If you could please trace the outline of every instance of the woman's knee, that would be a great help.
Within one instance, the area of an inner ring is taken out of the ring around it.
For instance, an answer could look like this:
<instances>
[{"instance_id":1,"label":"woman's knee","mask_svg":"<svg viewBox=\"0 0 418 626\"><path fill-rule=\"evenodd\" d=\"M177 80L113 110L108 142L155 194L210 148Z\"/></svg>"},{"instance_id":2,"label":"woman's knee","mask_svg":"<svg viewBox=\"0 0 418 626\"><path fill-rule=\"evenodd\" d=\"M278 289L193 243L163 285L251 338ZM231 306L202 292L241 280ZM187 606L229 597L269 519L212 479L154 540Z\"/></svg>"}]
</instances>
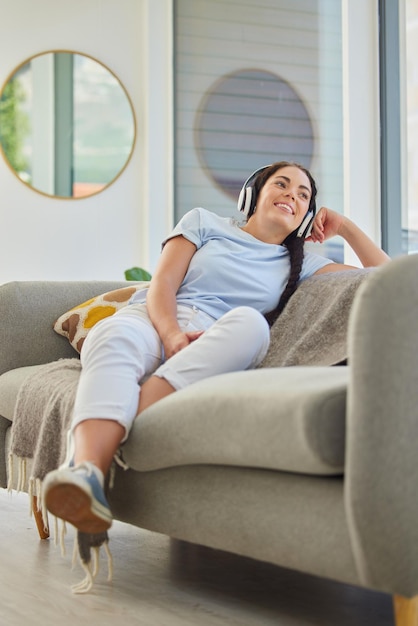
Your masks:
<instances>
[{"instance_id":1,"label":"woman's knee","mask_svg":"<svg viewBox=\"0 0 418 626\"><path fill-rule=\"evenodd\" d=\"M241 329L247 332L255 333L261 337L269 337L269 326L264 316L260 312L253 308L248 306L240 306L230 311L221 318L226 322L236 325L237 329Z\"/></svg>"},{"instance_id":2,"label":"woman's knee","mask_svg":"<svg viewBox=\"0 0 418 626\"><path fill-rule=\"evenodd\" d=\"M266 354L270 343L270 330L267 322L264 316L255 309L247 306L240 306L225 314L221 319L225 327L227 337L224 342L224 346L228 345L229 350L233 352L244 369L255 367L260 363Z\"/></svg>"},{"instance_id":3,"label":"woman's knee","mask_svg":"<svg viewBox=\"0 0 418 626\"><path fill-rule=\"evenodd\" d=\"M242 306L234 309L224 315L221 319L227 330L232 342L236 345L241 345L241 349L245 348L248 353L253 355L254 363L258 364L266 354L270 343L270 332L268 324L264 316L254 308L246 306Z\"/></svg>"}]
</instances>

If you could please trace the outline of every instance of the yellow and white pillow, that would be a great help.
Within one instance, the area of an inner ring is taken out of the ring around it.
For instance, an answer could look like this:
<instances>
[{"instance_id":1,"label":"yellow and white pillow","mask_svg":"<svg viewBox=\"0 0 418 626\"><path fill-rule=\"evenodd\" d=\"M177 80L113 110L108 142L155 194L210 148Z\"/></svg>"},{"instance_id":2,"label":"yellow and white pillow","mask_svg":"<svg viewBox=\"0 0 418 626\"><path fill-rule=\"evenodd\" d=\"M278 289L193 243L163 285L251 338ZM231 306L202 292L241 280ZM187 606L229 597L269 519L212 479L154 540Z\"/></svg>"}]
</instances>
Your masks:
<instances>
[{"instance_id":1,"label":"yellow and white pillow","mask_svg":"<svg viewBox=\"0 0 418 626\"><path fill-rule=\"evenodd\" d=\"M149 285L147 281L108 292L95 297L74 307L60 316L54 324L53 328L59 334L67 338L76 351L80 352L84 341L90 329L99 321L107 317L112 315L128 304L130 299L136 291L144 289Z\"/></svg>"}]
</instances>

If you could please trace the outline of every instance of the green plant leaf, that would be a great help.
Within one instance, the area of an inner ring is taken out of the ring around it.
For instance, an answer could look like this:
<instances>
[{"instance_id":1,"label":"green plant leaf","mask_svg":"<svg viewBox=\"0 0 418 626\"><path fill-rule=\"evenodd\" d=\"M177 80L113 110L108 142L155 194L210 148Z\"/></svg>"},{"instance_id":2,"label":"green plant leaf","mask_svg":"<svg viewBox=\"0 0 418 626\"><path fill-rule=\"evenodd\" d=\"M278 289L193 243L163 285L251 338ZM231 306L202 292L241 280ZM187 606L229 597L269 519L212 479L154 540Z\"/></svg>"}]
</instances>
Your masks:
<instances>
[{"instance_id":1,"label":"green plant leaf","mask_svg":"<svg viewBox=\"0 0 418 626\"><path fill-rule=\"evenodd\" d=\"M151 280L151 274L142 268L138 267L133 267L124 271L124 275L126 280L131 281L147 281Z\"/></svg>"}]
</instances>

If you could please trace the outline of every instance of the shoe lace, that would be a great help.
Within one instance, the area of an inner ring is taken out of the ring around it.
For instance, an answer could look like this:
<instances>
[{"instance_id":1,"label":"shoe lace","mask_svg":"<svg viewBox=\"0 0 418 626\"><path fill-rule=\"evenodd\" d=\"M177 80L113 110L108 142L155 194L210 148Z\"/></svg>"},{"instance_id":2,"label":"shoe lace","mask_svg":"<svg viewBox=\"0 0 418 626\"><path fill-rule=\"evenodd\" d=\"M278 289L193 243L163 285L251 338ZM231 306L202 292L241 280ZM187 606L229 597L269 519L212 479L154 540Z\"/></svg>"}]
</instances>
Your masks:
<instances>
[{"instance_id":1,"label":"shoe lace","mask_svg":"<svg viewBox=\"0 0 418 626\"><path fill-rule=\"evenodd\" d=\"M71 468L74 472L77 472L81 471L86 473L87 477L93 476L93 475L97 478L99 478L101 474L101 470L91 462L89 461L83 461Z\"/></svg>"}]
</instances>

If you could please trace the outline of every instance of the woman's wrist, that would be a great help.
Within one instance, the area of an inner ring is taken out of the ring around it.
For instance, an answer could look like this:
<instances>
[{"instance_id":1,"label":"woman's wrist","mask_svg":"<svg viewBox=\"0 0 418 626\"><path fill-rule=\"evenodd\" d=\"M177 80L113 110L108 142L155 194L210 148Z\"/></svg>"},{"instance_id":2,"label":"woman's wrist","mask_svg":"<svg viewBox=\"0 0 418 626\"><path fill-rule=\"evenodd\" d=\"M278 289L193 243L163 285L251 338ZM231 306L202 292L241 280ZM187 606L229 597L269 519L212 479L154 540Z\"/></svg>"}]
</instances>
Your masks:
<instances>
[{"instance_id":1,"label":"woman's wrist","mask_svg":"<svg viewBox=\"0 0 418 626\"><path fill-rule=\"evenodd\" d=\"M390 260L387 254L351 220L344 216L341 223L338 233L352 249L358 257L364 267L378 266Z\"/></svg>"},{"instance_id":2,"label":"woman's wrist","mask_svg":"<svg viewBox=\"0 0 418 626\"><path fill-rule=\"evenodd\" d=\"M171 323L167 324L162 324L158 325L157 330L161 340L163 343L167 343L171 341L175 337L182 332L176 320Z\"/></svg>"},{"instance_id":3,"label":"woman's wrist","mask_svg":"<svg viewBox=\"0 0 418 626\"><path fill-rule=\"evenodd\" d=\"M349 238L358 227L347 217L342 215L342 219L339 227L336 234L346 240L348 238Z\"/></svg>"}]
</instances>

